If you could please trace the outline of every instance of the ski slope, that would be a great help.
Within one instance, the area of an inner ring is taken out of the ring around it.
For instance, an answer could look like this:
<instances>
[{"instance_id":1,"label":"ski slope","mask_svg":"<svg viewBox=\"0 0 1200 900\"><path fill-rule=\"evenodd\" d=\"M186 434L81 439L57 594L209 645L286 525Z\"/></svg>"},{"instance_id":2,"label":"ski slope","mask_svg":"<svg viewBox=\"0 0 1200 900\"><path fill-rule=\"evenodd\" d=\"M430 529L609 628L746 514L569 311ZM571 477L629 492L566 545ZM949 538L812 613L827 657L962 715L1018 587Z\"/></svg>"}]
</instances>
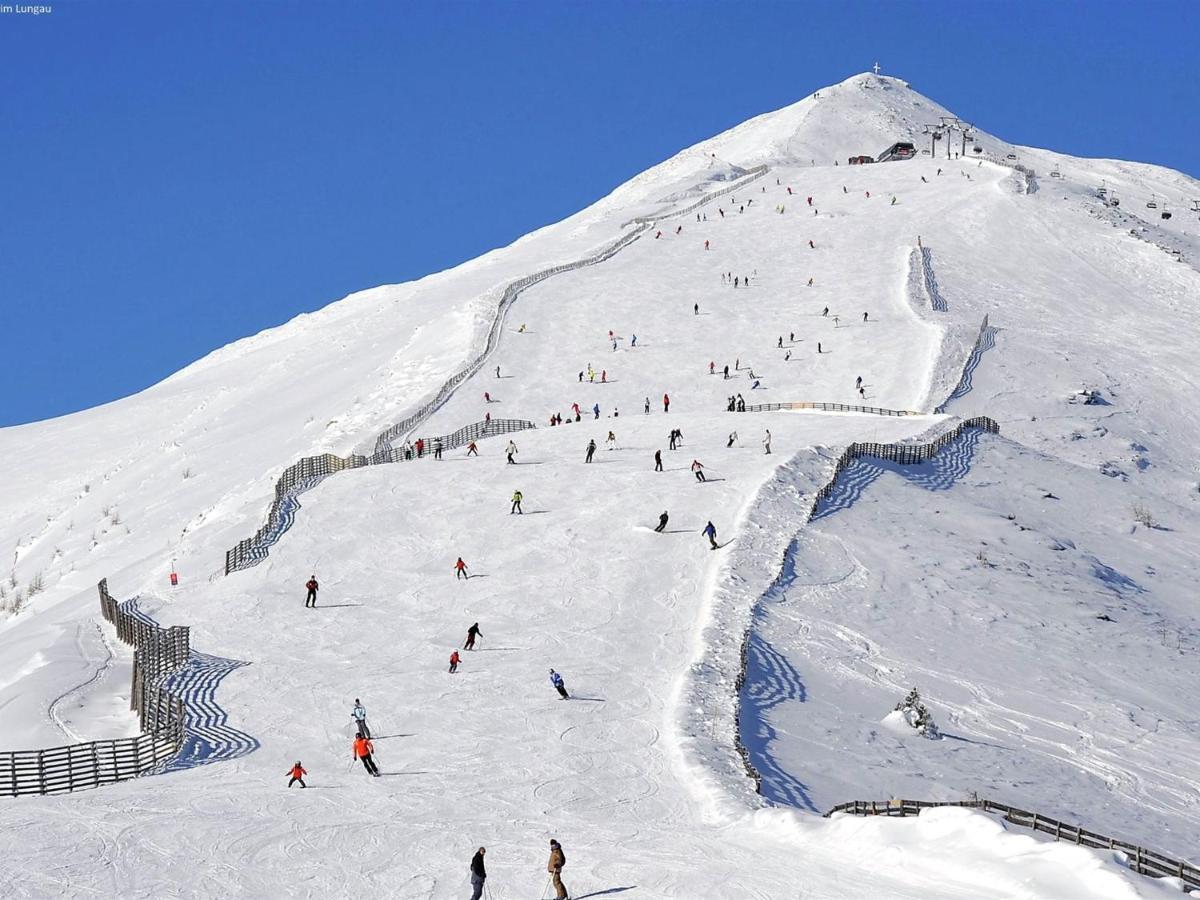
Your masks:
<instances>
[{"instance_id":1,"label":"ski slope","mask_svg":"<svg viewBox=\"0 0 1200 900\"><path fill-rule=\"evenodd\" d=\"M935 810L909 821L812 817L842 799L991 792L1186 856L1195 839L1196 728L1177 698L1189 679L1195 485L1188 452L1197 423L1186 407L1198 272L1145 239L1148 234L1196 250L1195 220L1146 221L1141 237L1114 228L1090 192L1101 179L1179 204L1196 182L1155 167L1073 159L979 135L989 157L1060 166L1066 176L1025 195L1009 167L972 159L845 167L846 156L876 152L947 112L897 80L862 74L680 153L575 216L446 273L361 293L219 351L142 394L63 419L0 431L5 459L0 538L14 548L17 585L41 578L46 588L0 625L0 721L8 750L137 731L125 713L130 656L96 625L98 578L163 624L191 624L193 647L217 658L196 697L229 717L214 758L186 758L165 773L93 792L0 803L10 845L0 878L3 896L467 896L467 861L484 844L495 897L532 896L543 883L547 838L563 841L573 897L1143 897L1177 895L1176 886L1129 873L1113 855L1044 841L965 810ZM259 527L278 472L301 454L352 451L419 404L478 350L505 283L610 244L635 216L664 216L728 186L759 163L768 174L654 228L605 263L556 276L523 292L508 316L496 354L418 429L443 434L486 415L534 420L507 466L502 437L434 459L342 472L304 495L295 523L259 567L220 578L224 550ZM985 311L998 330L948 414L995 416L1004 435L962 449L926 484L896 473L861 475L810 528L803 517L845 444L913 438L952 421L933 413L961 372ZM771 734L750 748L773 765L758 799L734 752L736 698L730 665L753 623L746 729ZM880 720L916 676L952 742L876 736ZM740 393L748 404L826 401L915 411L904 417L798 412L726 413L726 398ZM368 707L384 777L372 782L350 759L350 707L357 696ZM908 268L918 235L930 249L947 312L924 306ZM1132 501L1149 503L1172 531L1129 531ZM1065 395L1084 382L1102 384L1110 407L1069 407ZM475 621L485 637L452 676L446 659ZM318 610L303 610L303 584L314 571L323 583ZM300 758L311 789L287 791L285 772ZM574 699L560 702L546 679L550 666L563 673ZM1182 639L1175 651L1152 640L1164 620ZM723 548L713 552L698 532L711 519ZM1065 500L1050 507L1034 491L1046 482ZM524 493L524 515L509 513L512 491ZM682 449L666 449L671 428L683 431ZM473 577L454 581L458 555ZM1014 534L1008 511L1033 529Z\"/></svg>"}]
</instances>

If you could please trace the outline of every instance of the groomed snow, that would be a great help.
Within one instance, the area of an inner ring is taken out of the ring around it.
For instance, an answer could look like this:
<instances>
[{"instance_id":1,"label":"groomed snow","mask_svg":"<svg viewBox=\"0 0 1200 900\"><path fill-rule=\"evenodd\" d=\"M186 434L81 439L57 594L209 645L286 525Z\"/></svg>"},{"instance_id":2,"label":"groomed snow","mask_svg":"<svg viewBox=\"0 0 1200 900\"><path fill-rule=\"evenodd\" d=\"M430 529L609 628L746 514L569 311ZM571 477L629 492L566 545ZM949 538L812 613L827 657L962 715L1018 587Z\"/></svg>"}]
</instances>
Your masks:
<instances>
[{"instance_id":1,"label":"groomed snow","mask_svg":"<svg viewBox=\"0 0 1200 900\"><path fill-rule=\"evenodd\" d=\"M1131 540L1115 526L1127 496L1147 496L1174 532L1144 536L1165 576L1137 602L1192 629L1184 589L1192 563L1188 452L1196 421L1184 409L1197 272L1098 216L1087 190L1105 176L1177 201L1196 184L1175 173L1018 149L1024 157L1060 161L1074 194L1018 194L1006 166L926 160L848 169L846 156L878 152L941 110L898 80L862 75L712 139L641 175L589 209L464 266L414 283L368 291L219 351L140 395L64 419L0 431L5 460L0 538L16 548L19 585L41 573L47 589L0 627L0 721L8 750L127 732L128 651L96 637L98 578L165 624L191 624L193 647L222 659L205 700L229 714L228 758L74 796L5 801L0 817L10 840L0 878L2 896L466 896L470 853L484 843L495 897L532 896L543 884L547 838L564 842L573 897L1141 897L1177 895L1177 887L1130 873L1114 856L1011 832L989 816L944 808L907 820L822 819L795 808L761 806L733 751L736 659L743 632L793 540L840 542L906 597L925 587L930 558L993 532L969 527L997 500L968 474L953 486L955 518L938 542L897 553L896 533L929 513L926 493L869 486L856 503L801 532L805 510L846 443L905 439L948 425L942 416L724 412L730 393L754 402L837 401L929 412L961 366L984 311L1000 330L950 414L993 413L1005 431L985 447L1016 447L993 478L1076 467L1076 510L1104 502L1086 542ZM912 789L955 795L1038 762L1035 795L1009 794L1013 804L1129 822L1154 832L1117 835L1169 850L1165 829L1196 821L1190 768L1150 772L1150 747L1194 757L1195 728L1174 705L1188 672L1142 636L1116 672L1097 662L1075 686L1051 669L1052 714L1140 685L1140 718L1103 749L1137 780L1110 806L1088 768L1096 761L971 707L968 681L1000 699L1039 688L1030 641L1006 635L990 669L966 651L937 669L947 731L1004 737L1014 755L946 769L930 758L892 774L858 742L899 697L886 680L869 681L850 664L821 677L834 702L816 725L786 697L765 714L782 736L768 746L783 776L813 786L814 806ZM358 448L427 397L475 351L506 282L609 244L632 217L688 204L762 162L769 174L691 216L666 221L606 263L546 280L516 301L493 364L465 383L420 431L441 434L490 414L533 419L539 429L516 435L518 466L505 466L502 437L480 443L480 454L344 472L305 495L296 523L258 568L215 579L226 548L259 527L278 471L302 454ZM1066 408L1063 387L1102 366L1130 395L1106 433L1147 447L1153 463L1109 479L1066 432L1101 408ZM819 614L831 629L882 630L895 641L897 685L930 653L896 631L902 615L861 623L850 599ZM373 782L350 761L349 707L357 696L368 706L384 777ZM917 235L931 248L948 313L923 309L911 290L909 260ZM769 596L754 635L805 654L819 606L784 627ZM1057 655L1078 658L1103 633L1079 620L1054 632ZM1088 577L1042 553L1043 579L1064 578L1063 605ZM485 639L452 677L445 662L475 620ZM1097 748L1121 715L1069 719ZM1089 550L1117 572L1132 572L1135 546ZM976 604L1006 605L974 568L962 560ZM314 570L323 583L319 609L303 610L303 583ZM301 758L311 789L287 791L285 771ZM562 672L575 699L560 702L546 680L549 666ZM1157 718L1170 726L1141 753L1137 731ZM1171 239L1194 247L1194 222L1168 222ZM725 547L714 553L697 532L711 518ZM1012 615L1029 628L1032 600L1012 594ZM585 421L548 428L577 401ZM474 577L457 583L450 567L461 554ZM722 284L722 271L752 278L750 289ZM523 491L525 515L509 514L512 490ZM683 449L666 450L669 428L683 430ZM983 134L990 157L1015 151ZM707 466L704 485L687 471L693 458ZM651 532L662 510L671 512L666 535ZM589 362L607 383L578 381ZM582 462L589 438L600 445L592 464ZM183 584L165 586L173 559ZM1049 375L1040 362L1067 355Z\"/></svg>"}]
</instances>

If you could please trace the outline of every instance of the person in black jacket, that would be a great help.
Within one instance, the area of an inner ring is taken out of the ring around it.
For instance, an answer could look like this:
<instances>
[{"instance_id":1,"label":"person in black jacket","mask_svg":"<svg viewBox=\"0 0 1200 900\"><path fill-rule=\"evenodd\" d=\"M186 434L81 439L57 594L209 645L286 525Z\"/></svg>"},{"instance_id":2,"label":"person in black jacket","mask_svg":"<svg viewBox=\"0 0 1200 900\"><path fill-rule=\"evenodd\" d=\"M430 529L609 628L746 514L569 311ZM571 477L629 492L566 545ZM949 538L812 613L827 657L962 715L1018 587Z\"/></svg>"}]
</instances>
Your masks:
<instances>
[{"instance_id":1,"label":"person in black jacket","mask_svg":"<svg viewBox=\"0 0 1200 900\"><path fill-rule=\"evenodd\" d=\"M463 648L466 650L473 650L475 644L476 638L482 636L482 633L477 622L468 628L467 638Z\"/></svg>"},{"instance_id":2,"label":"person in black jacket","mask_svg":"<svg viewBox=\"0 0 1200 900\"><path fill-rule=\"evenodd\" d=\"M470 873L473 892L470 900L480 900L487 875L484 862L484 858L486 851L486 847L480 847L472 859L470 865Z\"/></svg>"},{"instance_id":3,"label":"person in black jacket","mask_svg":"<svg viewBox=\"0 0 1200 900\"><path fill-rule=\"evenodd\" d=\"M668 519L668 512L664 511L660 516L658 525L654 530L655 532L662 533L667 525Z\"/></svg>"}]
</instances>

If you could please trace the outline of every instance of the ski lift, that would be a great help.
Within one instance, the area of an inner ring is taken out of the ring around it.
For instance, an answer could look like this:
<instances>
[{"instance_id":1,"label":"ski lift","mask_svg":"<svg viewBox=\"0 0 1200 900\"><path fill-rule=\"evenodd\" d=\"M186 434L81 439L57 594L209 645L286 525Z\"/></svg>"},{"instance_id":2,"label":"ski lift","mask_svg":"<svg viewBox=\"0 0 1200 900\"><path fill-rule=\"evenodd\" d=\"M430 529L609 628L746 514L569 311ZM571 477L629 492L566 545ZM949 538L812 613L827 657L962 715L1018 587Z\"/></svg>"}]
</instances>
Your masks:
<instances>
[{"instance_id":1,"label":"ski lift","mask_svg":"<svg viewBox=\"0 0 1200 900\"><path fill-rule=\"evenodd\" d=\"M978 154L983 152L982 146L978 145L974 145L972 149L974 153Z\"/></svg>"},{"instance_id":2,"label":"ski lift","mask_svg":"<svg viewBox=\"0 0 1200 900\"><path fill-rule=\"evenodd\" d=\"M1119 207L1120 203L1119 199L1114 193L1107 202L1109 206L1114 207Z\"/></svg>"},{"instance_id":3,"label":"ski lift","mask_svg":"<svg viewBox=\"0 0 1200 900\"><path fill-rule=\"evenodd\" d=\"M1006 155L1006 159L1011 160L1016 160L1018 156L1014 153L1010 153Z\"/></svg>"},{"instance_id":4,"label":"ski lift","mask_svg":"<svg viewBox=\"0 0 1200 900\"><path fill-rule=\"evenodd\" d=\"M1063 177L1061 173L1060 169L1057 164L1049 175L1053 178L1060 179Z\"/></svg>"},{"instance_id":5,"label":"ski lift","mask_svg":"<svg viewBox=\"0 0 1200 900\"><path fill-rule=\"evenodd\" d=\"M1152 194L1152 199L1146 203L1146 208L1151 209L1157 209L1158 205L1156 201L1156 197Z\"/></svg>"},{"instance_id":6,"label":"ski lift","mask_svg":"<svg viewBox=\"0 0 1200 900\"><path fill-rule=\"evenodd\" d=\"M1161 219L1168 220L1172 217L1172 213L1165 209L1160 213Z\"/></svg>"}]
</instances>

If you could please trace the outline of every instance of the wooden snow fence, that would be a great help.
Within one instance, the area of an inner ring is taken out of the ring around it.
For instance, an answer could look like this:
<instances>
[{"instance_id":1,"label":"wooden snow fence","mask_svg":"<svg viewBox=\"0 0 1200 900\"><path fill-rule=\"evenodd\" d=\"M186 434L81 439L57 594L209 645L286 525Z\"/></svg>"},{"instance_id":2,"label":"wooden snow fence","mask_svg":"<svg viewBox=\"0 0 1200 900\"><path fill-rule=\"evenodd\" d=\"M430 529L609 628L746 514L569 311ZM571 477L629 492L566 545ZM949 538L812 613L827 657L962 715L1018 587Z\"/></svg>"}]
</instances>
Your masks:
<instances>
[{"instance_id":1,"label":"wooden snow fence","mask_svg":"<svg viewBox=\"0 0 1200 900\"><path fill-rule=\"evenodd\" d=\"M1035 812L1027 811L988 799L977 799L958 801L929 801L894 799L886 801L851 801L835 806L825 814L827 818L838 812L859 816L881 815L902 817L917 815L924 809L948 806L970 808L1000 815L1009 823L1053 836L1057 840L1064 841L1091 848L1121 851L1126 854L1129 867L1140 874L1156 877L1178 877L1188 888L1200 888L1200 869L1188 862L1170 857L1150 849L1088 830L1079 825L1062 822Z\"/></svg>"},{"instance_id":2,"label":"wooden snow fence","mask_svg":"<svg viewBox=\"0 0 1200 900\"><path fill-rule=\"evenodd\" d=\"M160 686L167 676L187 663L190 652L189 628L178 626L164 629L137 616L116 602L109 593L104 579L98 585L102 615L115 626L119 639L135 647L130 708L138 712L143 733L133 737L87 742L44 749L0 753L0 796L64 793L139 777L175 755L183 743L184 732L184 704Z\"/></svg>"}]
</instances>

